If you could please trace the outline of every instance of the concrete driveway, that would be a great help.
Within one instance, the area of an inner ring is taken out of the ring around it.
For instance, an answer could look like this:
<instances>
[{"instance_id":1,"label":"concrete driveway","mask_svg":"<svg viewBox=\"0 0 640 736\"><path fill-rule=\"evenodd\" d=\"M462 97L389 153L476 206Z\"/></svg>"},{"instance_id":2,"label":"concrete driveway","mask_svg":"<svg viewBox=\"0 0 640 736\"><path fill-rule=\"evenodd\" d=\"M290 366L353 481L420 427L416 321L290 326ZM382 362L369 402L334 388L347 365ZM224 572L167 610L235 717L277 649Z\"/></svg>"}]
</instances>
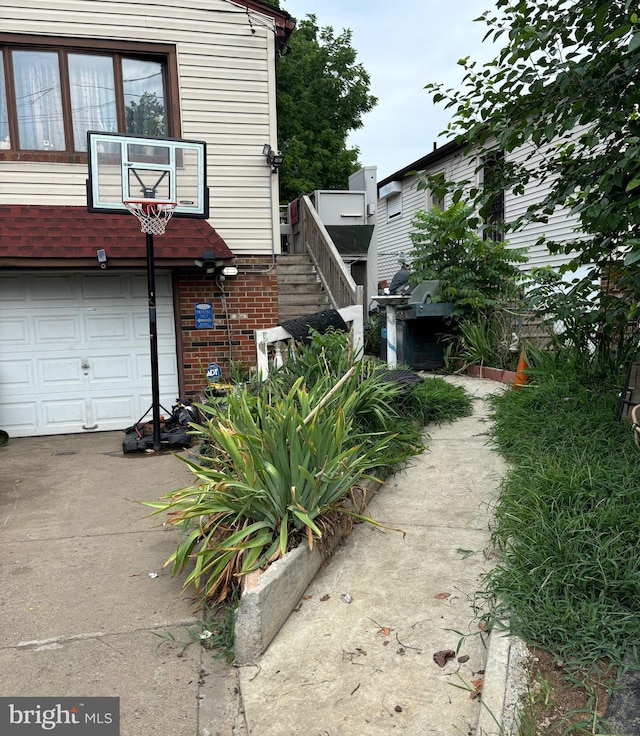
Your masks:
<instances>
[{"instance_id":1,"label":"concrete driveway","mask_svg":"<svg viewBox=\"0 0 640 736\"><path fill-rule=\"evenodd\" d=\"M193 602L181 595L181 581L160 566L175 549L177 531L159 526L160 520L144 518L149 510L137 502L153 499L192 482L187 466L169 452L154 454L122 454L122 431L81 435L12 439L0 451L0 619L0 676L2 696L119 696L122 736L158 734L185 736L232 733L237 706L236 673L196 644L187 647L157 646L163 641L153 634L171 632L176 638L186 642L195 623Z\"/></svg>"}]
</instances>

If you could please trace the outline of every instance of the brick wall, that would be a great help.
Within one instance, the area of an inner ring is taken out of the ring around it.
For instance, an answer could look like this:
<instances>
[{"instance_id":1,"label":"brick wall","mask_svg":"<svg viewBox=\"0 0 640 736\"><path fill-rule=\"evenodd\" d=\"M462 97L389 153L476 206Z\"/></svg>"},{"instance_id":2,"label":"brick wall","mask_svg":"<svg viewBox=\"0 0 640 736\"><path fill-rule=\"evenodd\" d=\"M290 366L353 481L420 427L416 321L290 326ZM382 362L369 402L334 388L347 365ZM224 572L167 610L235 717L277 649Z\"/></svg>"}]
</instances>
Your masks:
<instances>
[{"instance_id":1,"label":"brick wall","mask_svg":"<svg viewBox=\"0 0 640 736\"><path fill-rule=\"evenodd\" d=\"M256 365L255 329L274 327L278 321L278 294L276 270L259 258L246 258L233 262L239 269L239 274L220 282L226 298L226 310L220 287L214 278L201 270L177 274L175 286L178 304L178 338L182 344L184 387L184 397L190 397L200 392L206 382L201 365L206 368L211 361L220 365L224 378L229 376L230 360L252 366ZM208 302L213 306L214 325L212 329L195 329L195 303ZM231 333L231 350L229 344L229 329Z\"/></svg>"}]
</instances>

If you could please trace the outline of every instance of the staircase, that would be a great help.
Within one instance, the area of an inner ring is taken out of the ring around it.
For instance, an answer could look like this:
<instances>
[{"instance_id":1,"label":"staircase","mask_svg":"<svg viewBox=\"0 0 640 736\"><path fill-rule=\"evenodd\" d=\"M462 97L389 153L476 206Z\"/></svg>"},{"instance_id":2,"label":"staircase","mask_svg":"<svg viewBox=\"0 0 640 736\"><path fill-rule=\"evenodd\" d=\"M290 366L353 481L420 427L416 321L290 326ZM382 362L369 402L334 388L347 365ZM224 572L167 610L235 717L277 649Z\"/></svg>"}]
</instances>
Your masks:
<instances>
[{"instance_id":1,"label":"staircase","mask_svg":"<svg viewBox=\"0 0 640 736\"><path fill-rule=\"evenodd\" d=\"M279 322L330 309L329 300L318 277L310 257L306 254L283 254L278 256L277 260L279 300Z\"/></svg>"}]
</instances>

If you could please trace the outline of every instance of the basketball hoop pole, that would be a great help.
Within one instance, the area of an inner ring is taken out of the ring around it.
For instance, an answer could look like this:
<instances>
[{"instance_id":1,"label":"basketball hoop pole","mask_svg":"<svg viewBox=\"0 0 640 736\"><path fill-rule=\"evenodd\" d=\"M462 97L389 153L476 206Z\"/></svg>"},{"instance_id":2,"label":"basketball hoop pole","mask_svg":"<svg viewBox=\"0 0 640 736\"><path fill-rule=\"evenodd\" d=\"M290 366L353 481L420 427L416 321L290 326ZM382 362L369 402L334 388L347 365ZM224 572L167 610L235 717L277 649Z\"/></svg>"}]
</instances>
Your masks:
<instances>
[{"instance_id":1,"label":"basketball hoop pole","mask_svg":"<svg viewBox=\"0 0 640 736\"><path fill-rule=\"evenodd\" d=\"M153 233L146 232L147 273L149 316L150 348L152 403L153 443L153 450L157 452L161 450L160 405L158 358L157 327L155 272L154 245Z\"/></svg>"},{"instance_id":2,"label":"basketball hoop pole","mask_svg":"<svg viewBox=\"0 0 640 736\"><path fill-rule=\"evenodd\" d=\"M160 402L158 356L157 321L155 273L154 243L153 234L163 234L167 224L173 214L175 207L175 202L164 200L156 200L154 196L155 188L144 189L145 198L137 200L122 200L124 204L130 212L136 216L146 237L147 278L148 292L151 376L152 404L153 448L154 452L161 450L162 442L160 420Z\"/></svg>"}]
</instances>

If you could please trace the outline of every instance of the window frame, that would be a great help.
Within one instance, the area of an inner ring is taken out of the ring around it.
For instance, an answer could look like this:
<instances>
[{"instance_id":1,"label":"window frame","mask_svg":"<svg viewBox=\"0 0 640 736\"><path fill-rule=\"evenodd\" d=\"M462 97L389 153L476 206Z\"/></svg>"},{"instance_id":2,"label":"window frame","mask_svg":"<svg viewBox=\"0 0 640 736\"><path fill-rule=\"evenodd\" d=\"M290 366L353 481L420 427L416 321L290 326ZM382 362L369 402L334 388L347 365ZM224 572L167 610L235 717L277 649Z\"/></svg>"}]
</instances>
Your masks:
<instances>
[{"instance_id":1,"label":"window frame","mask_svg":"<svg viewBox=\"0 0 640 736\"><path fill-rule=\"evenodd\" d=\"M386 199L387 211L387 221L394 221L401 218L403 213L403 191L391 193ZM391 209L389 205L393 200L394 204L396 201L399 202L399 206L396 210L395 206L393 214L390 211Z\"/></svg>"},{"instance_id":2,"label":"window frame","mask_svg":"<svg viewBox=\"0 0 640 736\"><path fill-rule=\"evenodd\" d=\"M18 122L15 103L15 91L11 53L5 53L6 49L13 51L18 50L52 52L57 52L61 74L61 93L64 123L65 151L56 151L33 149L0 149L0 160L45 161L72 163L84 163L88 160L86 151L76 151L73 147L73 130L68 70L68 55L76 53L90 54L101 56L136 58L159 62L165 69L165 100L167 127L167 137L181 138L177 57L176 45L126 41L113 41L105 39L76 39L60 37L4 33L0 32L0 61L4 66L10 141L18 141ZM124 96L119 93L116 97L116 106L119 125L125 121ZM114 76L117 88L122 92L121 64L114 64ZM124 134L124 130L117 131Z\"/></svg>"},{"instance_id":3,"label":"window frame","mask_svg":"<svg viewBox=\"0 0 640 736\"><path fill-rule=\"evenodd\" d=\"M505 232L504 228L506 215L505 206L505 190L502 186L490 200L481 208L480 215L485 223L482 232L483 241L490 239L495 242L505 242ZM505 161L505 152L501 149L496 149L486 154L482 159L481 182L483 189L488 180L498 181L495 176L499 176Z\"/></svg>"},{"instance_id":4,"label":"window frame","mask_svg":"<svg viewBox=\"0 0 640 736\"><path fill-rule=\"evenodd\" d=\"M445 195L439 196L437 195L429 188L427 198L427 204L428 208L436 208L443 212L446 209L445 204Z\"/></svg>"}]
</instances>

